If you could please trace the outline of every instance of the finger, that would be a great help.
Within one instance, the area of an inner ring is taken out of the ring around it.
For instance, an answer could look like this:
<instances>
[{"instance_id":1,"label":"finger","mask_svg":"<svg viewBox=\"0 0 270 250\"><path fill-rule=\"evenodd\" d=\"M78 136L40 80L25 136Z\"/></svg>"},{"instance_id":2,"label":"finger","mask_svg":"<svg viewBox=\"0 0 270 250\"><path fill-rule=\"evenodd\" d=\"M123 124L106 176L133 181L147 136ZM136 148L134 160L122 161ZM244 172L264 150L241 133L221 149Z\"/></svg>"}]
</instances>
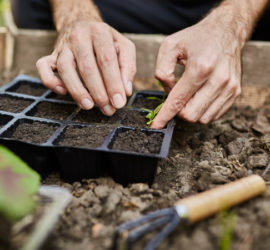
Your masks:
<instances>
[{"instance_id":1,"label":"finger","mask_svg":"<svg viewBox=\"0 0 270 250\"><path fill-rule=\"evenodd\" d=\"M213 120L218 120L222 115L226 113L233 104L234 103L236 98L235 97L231 97L223 106L219 112L214 116Z\"/></svg>"},{"instance_id":2,"label":"finger","mask_svg":"<svg viewBox=\"0 0 270 250\"><path fill-rule=\"evenodd\" d=\"M77 37L76 46L73 46L73 51L77 64L80 73L82 77L87 88L91 94L91 96L96 104L99 106L101 111L106 115L110 116L115 113L115 108L113 108L111 104L104 85L103 80L98 68L94 54L93 49L91 42L88 37L80 36L82 37Z\"/></svg>"},{"instance_id":3,"label":"finger","mask_svg":"<svg viewBox=\"0 0 270 250\"><path fill-rule=\"evenodd\" d=\"M164 127L167 123L170 120L178 113L182 110L188 101L201 86L206 80L206 76L202 77L197 76L191 72L188 66L180 79L171 91L161 109L154 120L151 126L153 128L159 129Z\"/></svg>"},{"instance_id":4,"label":"finger","mask_svg":"<svg viewBox=\"0 0 270 250\"><path fill-rule=\"evenodd\" d=\"M125 38L115 30L113 28L113 35L117 42L116 43L116 50L118 53L118 60L120 68L122 79L122 80L124 84L125 91L127 96L131 96L132 94L132 85L136 72L136 50L134 44L129 40Z\"/></svg>"},{"instance_id":5,"label":"finger","mask_svg":"<svg viewBox=\"0 0 270 250\"><path fill-rule=\"evenodd\" d=\"M44 86L45 86L58 94L59 94L63 95L67 93L67 91L65 87L63 82L54 74L54 70L56 69L56 56L54 55L49 55L51 56L47 56L40 59L36 62L36 67L40 76L42 82Z\"/></svg>"},{"instance_id":6,"label":"finger","mask_svg":"<svg viewBox=\"0 0 270 250\"><path fill-rule=\"evenodd\" d=\"M94 105L92 98L84 87L76 71L75 63L73 54L72 53L69 49L64 49L59 55L57 59L57 66L58 72L66 87L73 98L82 109L86 109L87 110L91 109Z\"/></svg>"},{"instance_id":7,"label":"finger","mask_svg":"<svg viewBox=\"0 0 270 250\"><path fill-rule=\"evenodd\" d=\"M179 57L183 57L183 56L180 51L180 54L178 48L173 38L169 37L167 37L162 43L159 49L156 65L155 70L155 77L160 80L168 90L165 91L172 89L176 82L176 79L174 73L175 67L177 63Z\"/></svg>"},{"instance_id":8,"label":"finger","mask_svg":"<svg viewBox=\"0 0 270 250\"><path fill-rule=\"evenodd\" d=\"M240 84L236 84L231 81L220 95L211 105L208 109L203 115L200 119L199 122L206 124L211 121L216 117L221 114L221 115L225 113L224 112L228 110L228 105L233 103L238 96L240 95L241 91Z\"/></svg>"},{"instance_id":9,"label":"finger","mask_svg":"<svg viewBox=\"0 0 270 250\"><path fill-rule=\"evenodd\" d=\"M220 94L230 79L229 72L226 73L226 71L224 67L220 68L215 71L210 77L206 83L201 87L187 103L186 105L178 115L180 117L190 122L197 122Z\"/></svg>"},{"instance_id":10,"label":"finger","mask_svg":"<svg viewBox=\"0 0 270 250\"><path fill-rule=\"evenodd\" d=\"M119 109L125 105L126 101L126 96L125 91L121 77L116 51L114 45L113 38L110 32L103 30L102 34L98 33L93 39L93 44L94 50L96 54L98 63L101 70L106 89L111 102L115 108Z\"/></svg>"}]
</instances>

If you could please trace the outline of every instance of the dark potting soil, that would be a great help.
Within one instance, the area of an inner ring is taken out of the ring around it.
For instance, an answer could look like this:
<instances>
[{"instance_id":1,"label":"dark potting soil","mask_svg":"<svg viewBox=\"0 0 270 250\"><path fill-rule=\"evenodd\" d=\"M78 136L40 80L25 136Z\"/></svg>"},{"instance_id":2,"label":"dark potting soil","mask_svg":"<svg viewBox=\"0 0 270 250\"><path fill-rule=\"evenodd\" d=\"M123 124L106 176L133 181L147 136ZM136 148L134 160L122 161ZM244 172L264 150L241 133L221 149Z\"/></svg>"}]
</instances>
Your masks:
<instances>
[{"instance_id":1,"label":"dark potting soil","mask_svg":"<svg viewBox=\"0 0 270 250\"><path fill-rule=\"evenodd\" d=\"M32 101L23 99L16 98L14 97L4 96L0 96L0 110L1 110L14 113L18 113L22 111L28 106L32 103Z\"/></svg>"},{"instance_id":2,"label":"dark potting soil","mask_svg":"<svg viewBox=\"0 0 270 250\"><path fill-rule=\"evenodd\" d=\"M110 178L85 179L80 182L69 184L62 181L57 173L50 175L43 183L61 185L71 190L73 199L44 249L72 249L83 250L87 248L99 250L104 249L111 249L114 230L118 224L136 218L151 211L171 206L179 199L235 180L253 173L262 174L270 160L270 124L269 109L266 105L257 109L246 107L234 107L222 118L208 125L194 124L178 120L173 137L169 157L160 161L158 166L156 179L152 187L142 183L137 183L124 187L116 183ZM266 193L262 196L245 203L232 209L236 219L232 226L234 231L231 250L248 249L259 250L270 249L270 224L269 220L270 202L270 189L268 188ZM218 215L190 226L178 227L161 245L158 249L163 250L193 249L208 250L220 249L219 243L224 234L224 228L220 216ZM151 233L138 240L133 249L142 249L146 242L155 235ZM265 176L266 180L270 180L270 172Z\"/></svg>"},{"instance_id":3,"label":"dark potting soil","mask_svg":"<svg viewBox=\"0 0 270 250\"><path fill-rule=\"evenodd\" d=\"M0 129L9 122L12 118L11 116L4 115L0 115Z\"/></svg>"},{"instance_id":4,"label":"dark potting soil","mask_svg":"<svg viewBox=\"0 0 270 250\"><path fill-rule=\"evenodd\" d=\"M52 135L56 130L58 126L57 125L38 122L35 122L31 123L23 123L19 125L18 126L12 136L10 137L18 140L22 140L27 142L41 144L46 142Z\"/></svg>"},{"instance_id":5,"label":"dark potting soil","mask_svg":"<svg viewBox=\"0 0 270 250\"><path fill-rule=\"evenodd\" d=\"M136 98L134 102L133 101L132 107L139 108L143 108L150 109L154 110L160 103L161 105L161 100L151 100L147 99L147 96L139 96L137 97ZM163 98L161 97L160 97L161 99Z\"/></svg>"},{"instance_id":6,"label":"dark potting soil","mask_svg":"<svg viewBox=\"0 0 270 250\"><path fill-rule=\"evenodd\" d=\"M14 86L16 87L9 90L8 91L30 95L36 96L40 96L46 92L44 91L48 91L47 90L44 86L37 84L26 82L21 82L21 83Z\"/></svg>"},{"instance_id":7,"label":"dark potting soil","mask_svg":"<svg viewBox=\"0 0 270 250\"><path fill-rule=\"evenodd\" d=\"M109 124L120 123L121 118L123 113L122 110L118 110L112 115L114 116L105 116L98 108L94 108L90 110L82 110L75 116L74 121L80 123L98 123Z\"/></svg>"},{"instance_id":8,"label":"dark potting soil","mask_svg":"<svg viewBox=\"0 0 270 250\"><path fill-rule=\"evenodd\" d=\"M144 113L132 110L129 111L126 111L124 118L121 123L122 124L126 126L128 126L138 128L148 128L147 124L146 124L148 120L145 116L147 115Z\"/></svg>"},{"instance_id":9,"label":"dark potting soil","mask_svg":"<svg viewBox=\"0 0 270 250\"><path fill-rule=\"evenodd\" d=\"M128 130L124 132L120 132L116 137L114 143L113 141L112 149L125 151L134 152L145 153L149 153L156 154L160 152L163 135L160 133L151 133L148 135L145 133L141 131L136 129L137 130Z\"/></svg>"},{"instance_id":10,"label":"dark potting soil","mask_svg":"<svg viewBox=\"0 0 270 250\"><path fill-rule=\"evenodd\" d=\"M74 146L78 147L95 148L101 146L104 141L106 137L112 130L112 128L108 127L75 127L71 126L66 129L66 130L62 136L62 137L58 143L58 145L65 146Z\"/></svg>"},{"instance_id":11,"label":"dark potting soil","mask_svg":"<svg viewBox=\"0 0 270 250\"><path fill-rule=\"evenodd\" d=\"M29 112L28 115L32 115L36 117L46 118L50 119L61 120L65 120L68 116L72 114L76 107L75 105L68 105L45 102L42 102L35 107L34 110Z\"/></svg>"},{"instance_id":12,"label":"dark potting soil","mask_svg":"<svg viewBox=\"0 0 270 250\"><path fill-rule=\"evenodd\" d=\"M66 95L59 95L55 93L51 93L47 98L49 99L53 99L67 101L74 101L70 94L67 93Z\"/></svg>"}]
</instances>

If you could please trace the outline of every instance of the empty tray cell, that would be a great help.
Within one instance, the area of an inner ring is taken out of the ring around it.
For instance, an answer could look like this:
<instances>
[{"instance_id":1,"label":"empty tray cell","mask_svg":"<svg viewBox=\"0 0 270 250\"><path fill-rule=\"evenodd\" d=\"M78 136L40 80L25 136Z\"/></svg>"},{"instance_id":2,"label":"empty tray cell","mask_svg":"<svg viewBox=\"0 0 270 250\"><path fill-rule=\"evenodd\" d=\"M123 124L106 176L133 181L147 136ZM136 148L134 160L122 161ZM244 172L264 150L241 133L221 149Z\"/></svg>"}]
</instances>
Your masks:
<instances>
[{"instance_id":1,"label":"empty tray cell","mask_svg":"<svg viewBox=\"0 0 270 250\"><path fill-rule=\"evenodd\" d=\"M121 124L132 127L137 128L146 128L149 126L147 125L148 119L146 118L147 112L143 112L132 110L127 110L125 113L123 120L122 119Z\"/></svg>"},{"instance_id":2,"label":"empty tray cell","mask_svg":"<svg viewBox=\"0 0 270 250\"><path fill-rule=\"evenodd\" d=\"M12 92L24 94L35 96L40 96L46 92L48 90L42 85L37 83L25 81L19 81L19 82L15 84L15 85L8 89L7 90L7 91Z\"/></svg>"},{"instance_id":3,"label":"empty tray cell","mask_svg":"<svg viewBox=\"0 0 270 250\"><path fill-rule=\"evenodd\" d=\"M107 116L102 113L98 108L93 108L93 109L86 111L87 110L82 110L75 116L74 121L80 123L92 123L109 124L120 123L121 118L123 114L124 113L120 110L116 111L114 115L112 116Z\"/></svg>"},{"instance_id":4,"label":"empty tray cell","mask_svg":"<svg viewBox=\"0 0 270 250\"><path fill-rule=\"evenodd\" d=\"M103 143L105 139L112 130L114 128L110 127L106 127L84 126L79 126L74 125L76 126L68 126L60 136L56 140L54 144L64 146L80 147L89 148L95 148L100 147Z\"/></svg>"},{"instance_id":5,"label":"empty tray cell","mask_svg":"<svg viewBox=\"0 0 270 250\"><path fill-rule=\"evenodd\" d=\"M132 105L132 107L139 108L154 109L162 102L163 98L162 93L161 95L153 94L154 95L143 93L137 93L137 94L134 101Z\"/></svg>"},{"instance_id":6,"label":"empty tray cell","mask_svg":"<svg viewBox=\"0 0 270 250\"><path fill-rule=\"evenodd\" d=\"M18 113L23 111L26 107L30 105L33 101L32 101L28 99L14 97L6 95L0 95L0 110L1 110L14 113Z\"/></svg>"},{"instance_id":7,"label":"empty tray cell","mask_svg":"<svg viewBox=\"0 0 270 250\"><path fill-rule=\"evenodd\" d=\"M114 139L110 144L109 147L110 148L114 150L133 152L149 154L159 154L160 151L163 138L163 133L159 132L149 131L141 131L137 129L135 129L119 128L116 132Z\"/></svg>"},{"instance_id":8,"label":"empty tray cell","mask_svg":"<svg viewBox=\"0 0 270 250\"><path fill-rule=\"evenodd\" d=\"M13 117L12 116L4 115L0 114L0 129L10 121Z\"/></svg>"},{"instance_id":9,"label":"empty tray cell","mask_svg":"<svg viewBox=\"0 0 270 250\"><path fill-rule=\"evenodd\" d=\"M27 114L27 115L44 118L58 120L65 120L68 116L72 114L76 107L75 105L63 104L54 103L46 102L42 102L40 103L30 111Z\"/></svg>"},{"instance_id":10,"label":"empty tray cell","mask_svg":"<svg viewBox=\"0 0 270 250\"><path fill-rule=\"evenodd\" d=\"M31 120L26 119L22 119L18 121L1 136L5 137L9 137L18 140L31 143L40 144L45 143L53 134L57 129L59 126L58 124L42 122L39 122Z\"/></svg>"},{"instance_id":11,"label":"empty tray cell","mask_svg":"<svg viewBox=\"0 0 270 250\"><path fill-rule=\"evenodd\" d=\"M45 98L52 99L66 101L74 101L70 94L67 93L66 95L59 95L55 93L51 92L53 93L51 93Z\"/></svg>"}]
</instances>

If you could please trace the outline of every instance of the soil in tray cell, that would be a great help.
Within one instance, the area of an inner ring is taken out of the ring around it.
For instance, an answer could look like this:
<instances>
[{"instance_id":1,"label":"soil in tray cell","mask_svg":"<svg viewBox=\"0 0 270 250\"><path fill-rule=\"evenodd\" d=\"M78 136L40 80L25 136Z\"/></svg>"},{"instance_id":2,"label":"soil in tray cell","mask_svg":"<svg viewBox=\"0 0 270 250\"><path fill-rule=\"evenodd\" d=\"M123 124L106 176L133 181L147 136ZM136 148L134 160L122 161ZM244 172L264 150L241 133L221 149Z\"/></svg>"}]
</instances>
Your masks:
<instances>
[{"instance_id":1,"label":"soil in tray cell","mask_svg":"<svg viewBox=\"0 0 270 250\"><path fill-rule=\"evenodd\" d=\"M30 95L35 96L40 96L46 92L48 90L43 86L39 84L29 82L25 82L23 81L16 84L16 85L8 89L8 91L18 93Z\"/></svg>"},{"instance_id":2,"label":"soil in tray cell","mask_svg":"<svg viewBox=\"0 0 270 250\"><path fill-rule=\"evenodd\" d=\"M155 109L160 103L161 105L162 97L163 96L160 96L156 97L161 99L159 100L154 99L149 99L147 98L152 96L148 95L144 95L138 94L140 95L137 95L132 105L132 107L138 108Z\"/></svg>"},{"instance_id":3,"label":"soil in tray cell","mask_svg":"<svg viewBox=\"0 0 270 250\"><path fill-rule=\"evenodd\" d=\"M42 102L35 107L34 110L30 111L27 115L44 118L58 120L65 120L68 116L72 114L76 107L75 105L57 104L56 103Z\"/></svg>"},{"instance_id":4,"label":"soil in tray cell","mask_svg":"<svg viewBox=\"0 0 270 250\"><path fill-rule=\"evenodd\" d=\"M154 132L146 133L139 130L126 130L128 131L118 133L118 134L115 139L112 146L112 149L117 150L142 153L148 153L157 154L160 152L163 136L163 134Z\"/></svg>"},{"instance_id":5,"label":"soil in tray cell","mask_svg":"<svg viewBox=\"0 0 270 250\"><path fill-rule=\"evenodd\" d=\"M114 115L112 116L105 116L98 108L94 108L88 111L82 110L75 116L74 121L80 123L96 123L109 124L120 123L121 118L123 114L124 113L120 110L116 111Z\"/></svg>"},{"instance_id":6,"label":"soil in tray cell","mask_svg":"<svg viewBox=\"0 0 270 250\"><path fill-rule=\"evenodd\" d=\"M124 116L124 118L121 123L122 124L126 126L128 126L136 128L146 128L149 126L147 125L148 119L145 117L147 113L144 113L133 110L130 110L125 112L127 113Z\"/></svg>"},{"instance_id":7,"label":"soil in tray cell","mask_svg":"<svg viewBox=\"0 0 270 250\"><path fill-rule=\"evenodd\" d=\"M73 126L69 126L61 136L60 140L56 143L57 145L66 146L82 147L91 148L95 148L100 147L103 143L108 134L112 131L112 128L108 127L89 127Z\"/></svg>"},{"instance_id":8,"label":"soil in tray cell","mask_svg":"<svg viewBox=\"0 0 270 250\"><path fill-rule=\"evenodd\" d=\"M24 99L14 97L3 95L4 96L0 96L0 110L6 111L8 112L17 113L21 112L28 106L32 103L32 101Z\"/></svg>"},{"instance_id":9,"label":"soil in tray cell","mask_svg":"<svg viewBox=\"0 0 270 250\"><path fill-rule=\"evenodd\" d=\"M11 116L4 115L0 115L0 129L9 122L12 118Z\"/></svg>"},{"instance_id":10,"label":"soil in tray cell","mask_svg":"<svg viewBox=\"0 0 270 250\"><path fill-rule=\"evenodd\" d=\"M37 122L27 121L25 121L17 126L11 137L15 139L20 140L27 142L39 144L45 143L52 135L55 132L58 127L58 125L54 124Z\"/></svg>"},{"instance_id":11,"label":"soil in tray cell","mask_svg":"<svg viewBox=\"0 0 270 250\"><path fill-rule=\"evenodd\" d=\"M59 95L55 93L51 93L45 98L52 99L66 101L74 101L70 94L63 95Z\"/></svg>"}]
</instances>

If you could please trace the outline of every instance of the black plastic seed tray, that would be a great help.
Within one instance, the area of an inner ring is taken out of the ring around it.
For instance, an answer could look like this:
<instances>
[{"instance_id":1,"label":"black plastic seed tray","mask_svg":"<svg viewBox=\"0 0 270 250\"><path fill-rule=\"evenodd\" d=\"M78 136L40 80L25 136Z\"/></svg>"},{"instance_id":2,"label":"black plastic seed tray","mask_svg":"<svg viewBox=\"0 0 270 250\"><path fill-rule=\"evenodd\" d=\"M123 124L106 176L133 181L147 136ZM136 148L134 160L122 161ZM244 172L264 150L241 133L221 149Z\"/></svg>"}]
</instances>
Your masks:
<instances>
[{"instance_id":1,"label":"black plastic seed tray","mask_svg":"<svg viewBox=\"0 0 270 250\"><path fill-rule=\"evenodd\" d=\"M145 113L140 106L150 108L141 101L148 96L162 97L163 93L156 91L143 91L135 92L129 100L126 106L111 117L106 117L96 108L89 111L82 111L69 96L59 96L44 87L39 79L21 75L10 83L0 88L0 143L6 146L16 153L34 169L43 175L47 175L51 170L59 169L61 174L66 181L72 181L103 176L108 174L118 182L124 185L134 182L144 182L153 183L159 158L167 157L175 124L174 120L170 121L165 129L157 130L149 129L145 124ZM151 105L157 105L150 102L155 100L148 100Z\"/></svg>"}]
</instances>

